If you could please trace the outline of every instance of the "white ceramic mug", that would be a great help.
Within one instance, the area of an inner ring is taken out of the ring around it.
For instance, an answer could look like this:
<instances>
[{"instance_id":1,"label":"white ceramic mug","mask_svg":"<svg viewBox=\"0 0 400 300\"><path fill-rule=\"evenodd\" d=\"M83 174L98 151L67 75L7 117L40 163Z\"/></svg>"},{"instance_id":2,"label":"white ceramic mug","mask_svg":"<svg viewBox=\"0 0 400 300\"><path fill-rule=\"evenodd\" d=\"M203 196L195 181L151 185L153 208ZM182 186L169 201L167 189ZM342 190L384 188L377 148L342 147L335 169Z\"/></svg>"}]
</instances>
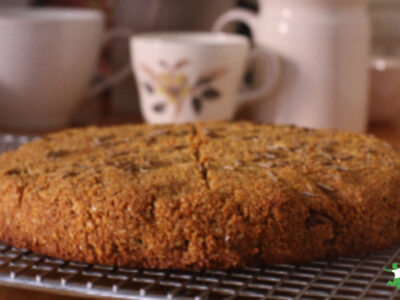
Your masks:
<instances>
[{"instance_id":1,"label":"white ceramic mug","mask_svg":"<svg viewBox=\"0 0 400 300\"><path fill-rule=\"evenodd\" d=\"M279 76L279 62L274 54L257 48L250 51L249 41L245 37L233 34L217 33L203 33L189 32L187 33L157 33L143 34L132 37L131 42L131 56L139 90L142 114L147 122L154 123L191 122L209 120L227 120L232 119L237 108L241 104L247 103L268 93L274 88ZM247 63L250 59L261 56L270 67L260 87L239 93Z\"/></svg>"},{"instance_id":2,"label":"white ceramic mug","mask_svg":"<svg viewBox=\"0 0 400 300\"><path fill-rule=\"evenodd\" d=\"M218 0L216 1L204 0L130 0L128 1L114 1L114 21L117 26L132 28L138 33L165 31L175 31L184 29L190 31L209 31L212 25L215 21L222 13L235 6L237 0ZM135 97L137 93L136 85L132 85L132 81L128 79L123 81L114 88L111 96L114 111L124 113L128 112L137 116L140 112L139 103ZM126 46L124 41L113 43L112 47L113 59L113 64L117 66L124 64L129 58L129 51L126 51Z\"/></svg>"},{"instance_id":3,"label":"white ceramic mug","mask_svg":"<svg viewBox=\"0 0 400 300\"><path fill-rule=\"evenodd\" d=\"M364 132L367 123L368 97L369 38L370 34L366 0L258 0L260 10L257 14L241 8L232 9L221 16L214 26L214 31L221 31L226 24L235 21L243 22L250 27L256 45L265 49L272 49L282 58L282 83L276 94L254 107L253 116L258 121L274 123L287 123L310 127L344 129Z\"/></svg>"},{"instance_id":4,"label":"white ceramic mug","mask_svg":"<svg viewBox=\"0 0 400 300\"><path fill-rule=\"evenodd\" d=\"M121 37L128 38L131 34L128 30L118 29L107 33L103 32L104 20L102 14L98 10L80 9L51 9L47 8L33 9L25 9L5 9L0 11L0 126L18 129L45 130L58 128L67 125L82 96L86 91L89 95L93 95L129 74L129 65L104 81L88 89L88 84L94 71L99 49L103 42L115 37Z\"/></svg>"}]
</instances>

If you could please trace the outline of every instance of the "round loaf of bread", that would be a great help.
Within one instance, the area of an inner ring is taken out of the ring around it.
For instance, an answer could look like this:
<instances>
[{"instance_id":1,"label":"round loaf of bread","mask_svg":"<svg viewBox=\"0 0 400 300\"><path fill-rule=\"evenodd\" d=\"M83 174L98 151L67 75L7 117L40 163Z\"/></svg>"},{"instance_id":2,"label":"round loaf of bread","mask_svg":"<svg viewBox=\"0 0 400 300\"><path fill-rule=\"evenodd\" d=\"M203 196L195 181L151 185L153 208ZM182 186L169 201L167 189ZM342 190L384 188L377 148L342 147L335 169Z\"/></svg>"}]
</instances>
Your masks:
<instances>
[{"instance_id":1,"label":"round loaf of bread","mask_svg":"<svg viewBox=\"0 0 400 300\"><path fill-rule=\"evenodd\" d=\"M34 142L21 146L19 150L5 153L0 158L0 239L15 246L26 248L57 258L100 264L149 268L199 269L204 268L235 268L254 265L301 262L373 251L400 243L400 153L390 145L371 136L345 132L314 130L285 126L272 126L241 122L237 123L212 122L192 125L132 125L104 128L73 129L48 135Z\"/></svg>"}]
</instances>

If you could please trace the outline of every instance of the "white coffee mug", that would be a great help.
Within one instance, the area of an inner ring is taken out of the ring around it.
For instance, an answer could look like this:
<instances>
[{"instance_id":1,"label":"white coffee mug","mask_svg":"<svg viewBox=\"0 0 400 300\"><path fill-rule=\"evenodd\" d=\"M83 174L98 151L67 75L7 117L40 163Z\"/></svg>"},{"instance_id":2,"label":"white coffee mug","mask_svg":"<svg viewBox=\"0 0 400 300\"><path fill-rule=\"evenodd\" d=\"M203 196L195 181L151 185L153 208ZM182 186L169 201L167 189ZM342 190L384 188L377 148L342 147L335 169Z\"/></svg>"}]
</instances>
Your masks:
<instances>
[{"instance_id":1,"label":"white coffee mug","mask_svg":"<svg viewBox=\"0 0 400 300\"><path fill-rule=\"evenodd\" d=\"M370 34L366 0L258 0L259 12L255 13L239 8L232 9L221 16L214 26L215 31L222 31L225 25L235 21L243 22L249 26L256 46L266 49L272 49L280 56L282 63L282 82L276 94L254 106L253 117L258 121L273 123L287 123L310 127L344 129L358 131L365 131L368 117L368 86L369 40Z\"/></svg>"},{"instance_id":2,"label":"white coffee mug","mask_svg":"<svg viewBox=\"0 0 400 300\"><path fill-rule=\"evenodd\" d=\"M257 48L250 51L249 40L245 37L233 34L187 32L185 33L154 33L137 35L131 38L131 56L140 96L142 114L147 122L154 123L191 122L209 120L227 120L232 119L236 110L240 104L247 103L271 92L279 77L280 63L274 54ZM265 77L261 86L255 89L238 93L240 88L248 60L259 56L263 57L269 66L269 71Z\"/></svg>"},{"instance_id":3,"label":"white coffee mug","mask_svg":"<svg viewBox=\"0 0 400 300\"><path fill-rule=\"evenodd\" d=\"M92 96L130 73L129 64L102 82L88 89L88 84L94 71L100 47L103 42L115 37L121 37L128 38L131 34L129 30L119 29L107 33L103 33L104 21L103 15L99 11L86 9L43 8L27 9L5 9L0 11L0 126L18 129L45 130L58 128L67 125L85 92Z\"/></svg>"}]
</instances>

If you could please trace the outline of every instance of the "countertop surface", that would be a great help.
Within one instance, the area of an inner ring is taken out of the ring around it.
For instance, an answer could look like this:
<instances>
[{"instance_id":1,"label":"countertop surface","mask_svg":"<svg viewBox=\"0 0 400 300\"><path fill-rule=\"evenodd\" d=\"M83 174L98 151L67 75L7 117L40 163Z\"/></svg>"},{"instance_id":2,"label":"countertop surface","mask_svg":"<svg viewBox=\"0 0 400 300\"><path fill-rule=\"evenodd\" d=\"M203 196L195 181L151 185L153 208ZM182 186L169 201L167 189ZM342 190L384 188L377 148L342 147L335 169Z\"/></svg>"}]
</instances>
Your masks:
<instances>
[{"instance_id":1,"label":"countertop surface","mask_svg":"<svg viewBox=\"0 0 400 300\"><path fill-rule=\"evenodd\" d=\"M378 137L400 148L400 117L399 120L395 122L389 123L381 123L371 124L368 131Z\"/></svg>"}]
</instances>

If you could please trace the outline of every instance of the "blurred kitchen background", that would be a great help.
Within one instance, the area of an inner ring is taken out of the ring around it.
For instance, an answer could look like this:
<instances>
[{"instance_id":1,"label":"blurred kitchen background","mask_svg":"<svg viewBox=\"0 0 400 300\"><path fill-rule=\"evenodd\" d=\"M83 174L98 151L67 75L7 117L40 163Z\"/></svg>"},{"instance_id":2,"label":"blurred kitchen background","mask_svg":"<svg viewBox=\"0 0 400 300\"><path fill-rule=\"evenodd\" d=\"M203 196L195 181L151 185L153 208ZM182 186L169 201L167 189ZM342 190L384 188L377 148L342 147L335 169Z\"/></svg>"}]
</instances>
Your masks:
<instances>
[{"instance_id":1,"label":"blurred kitchen background","mask_svg":"<svg viewBox=\"0 0 400 300\"><path fill-rule=\"evenodd\" d=\"M209 31L220 15L235 7L239 7L255 13L260 13L259 1L255 0L0 0L0 10L11 7L71 7L92 8L101 10L105 17L106 28L127 27L136 33L155 31ZM371 21L371 46L369 68L365 70L369 77L369 87L365 86L366 101L369 101L368 110L368 131L400 147L400 0L307 0L311 2L348 2L367 3L369 17ZM82 98L68 126L104 125L126 123L137 123L143 121L140 112L138 95L132 74L130 74L124 79L94 98ZM117 38L103 47L93 82L98 82L107 77L116 69L124 66L130 58L127 40ZM61 299L57 297L37 292L0 288L0 299ZM252 63L245 75L245 83L250 86L256 84L257 63ZM245 23L237 23L228 29L254 38L254 33ZM16 133L41 134L42 130L38 131L27 128L23 130L4 126L0 128L0 133ZM242 107L236 114L236 119L253 119L254 107ZM308 42L299 42L299 46L307 50ZM282 10L286 17L290 17L290 11ZM281 26L281 33L285 33L285 26ZM356 35L351 43L358 43ZM324 68L323 62L319 67ZM305 99L298 99L299 103ZM299 0L290 0L299 3ZM0 99L5 96L0 94ZM341 45L346 49L347 45ZM288 0L278 0L283 2Z\"/></svg>"},{"instance_id":2,"label":"blurred kitchen background","mask_svg":"<svg viewBox=\"0 0 400 300\"><path fill-rule=\"evenodd\" d=\"M136 33L155 31L209 31L219 16L234 7L240 7L255 12L259 11L259 1L253 0L147 0L0 0L0 9L11 6L58 7L79 7L100 9L104 14L107 28L120 27L128 27ZM369 102L368 122L372 131L389 138L398 132L396 123L399 119L400 109L400 0L369 0L368 9L371 22L371 45L368 94ZM107 89L94 99L82 99L80 105L68 126L83 126L91 124L98 124L102 125L142 121L139 105L138 94L131 74L111 88ZM115 69L124 65L129 61L129 50L126 39L117 39L109 43L102 49L97 74L93 80L98 81L112 73ZM252 32L246 24L236 23L228 29L252 37ZM236 113L236 119L252 119L253 108L249 107L243 107ZM244 81L249 85L255 84L254 73L257 65L250 65ZM331 0L317 0L321 1L333 1ZM8 129L0 129L4 132Z\"/></svg>"}]
</instances>

